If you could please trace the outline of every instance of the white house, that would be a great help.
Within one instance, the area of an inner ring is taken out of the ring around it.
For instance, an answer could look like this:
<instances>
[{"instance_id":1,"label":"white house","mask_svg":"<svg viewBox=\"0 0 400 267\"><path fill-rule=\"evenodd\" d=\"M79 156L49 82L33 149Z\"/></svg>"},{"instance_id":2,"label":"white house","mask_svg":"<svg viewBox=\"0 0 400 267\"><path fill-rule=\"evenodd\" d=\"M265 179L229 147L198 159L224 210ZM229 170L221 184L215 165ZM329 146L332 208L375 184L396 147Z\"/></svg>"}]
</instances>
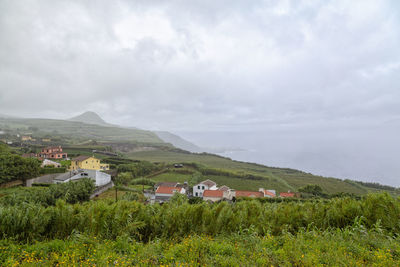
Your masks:
<instances>
[{"instance_id":1,"label":"white house","mask_svg":"<svg viewBox=\"0 0 400 267\"><path fill-rule=\"evenodd\" d=\"M212 181L207 179L207 180L201 182L193 187L193 196L198 197L203 197L203 194L205 190L218 190L217 184L216 183Z\"/></svg>"},{"instance_id":2,"label":"white house","mask_svg":"<svg viewBox=\"0 0 400 267\"><path fill-rule=\"evenodd\" d=\"M53 167L57 168L61 167L61 164L57 162L51 160L45 159L44 159L41 165L41 167L49 166L53 166Z\"/></svg>"},{"instance_id":3,"label":"white house","mask_svg":"<svg viewBox=\"0 0 400 267\"><path fill-rule=\"evenodd\" d=\"M185 188L181 187L175 187L163 186L159 186L156 191L155 194L155 200L158 201L167 201L176 193L185 194L186 192Z\"/></svg>"},{"instance_id":4,"label":"white house","mask_svg":"<svg viewBox=\"0 0 400 267\"><path fill-rule=\"evenodd\" d=\"M226 199L227 200L232 200L235 191L230 189L228 190L204 190L203 195L203 200L206 201L210 201L214 202Z\"/></svg>"},{"instance_id":5,"label":"white house","mask_svg":"<svg viewBox=\"0 0 400 267\"><path fill-rule=\"evenodd\" d=\"M259 192L262 192L264 195L264 197L270 197L268 198L275 197L276 197L276 191L274 190L268 189L270 190L266 190L263 188L259 188Z\"/></svg>"},{"instance_id":6,"label":"white house","mask_svg":"<svg viewBox=\"0 0 400 267\"><path fill-rule=\"evenodd\" d=\"M80 170L78 171L71 171L67 173L62 174L56 177L53 181L53 183L63 183L84 178L90 178L95 181L95 182L96 187L102 186L107 184L111 182L111 177L109 174L96 170Z\"/></svg>"}]
</instances>

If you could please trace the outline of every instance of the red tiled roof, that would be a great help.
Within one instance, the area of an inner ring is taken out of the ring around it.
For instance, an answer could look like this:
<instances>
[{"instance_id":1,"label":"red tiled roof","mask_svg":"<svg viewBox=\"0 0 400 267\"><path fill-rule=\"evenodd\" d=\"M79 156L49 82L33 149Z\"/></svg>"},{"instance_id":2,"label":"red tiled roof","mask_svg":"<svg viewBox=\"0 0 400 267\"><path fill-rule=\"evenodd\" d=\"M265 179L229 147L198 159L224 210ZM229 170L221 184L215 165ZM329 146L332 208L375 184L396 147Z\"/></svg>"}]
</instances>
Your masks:
<instances>
[{"instance_id":1,"label":"red tiled roof","mask_svg":"<svg viewBox=\"0 0 400 267\"><path fill-rule=\"evenodd\" d=\"M295 197L295 193L289 192L282 192L281 194L280 192L280 197Z\"/></svg>"},{"instance_id":2,"label":"red tiled roof","mask_svg":"<svg viewBox=\"0 0 400 267\"><path fill-rule=\"evenodd\" d=\"M277 196L273 193L267 190L264 190L264 194L267 195L272 196L270 197L274 197Z\"/></svg>"},{"instance_id":3,"label":"red tiled roof","mask_svg":"<svg viewBox=\"0 0 400 267\"><path fill-rule=\"evenodd\" d=\"M159 186L156 191L156 193L165 194L169 194L173 195L176 192L180 192L182 188L174 187Z\"/></svg>"},{"instance_id":4,"label":"red tiled roof","mask_svg":"<svg viewBox=\"0 0 400 267\"><path fill-rule=\"evenodd\" d=\"M248 191L241 191L237 190L236 193L236 197L264 197L264 194L262 192Z\"/></svg>"},{"instance_id":5,"label":"red tiled roof","mask_svg":"<svg viewBox=\"0 0 400 267\"><path fill-rule=\"evenodd\" d=\"M156 188L161 186L164 187L177 187L178 183L176 182L158 182L155 186Z\"/></svg>"},{"instance_id":6,"label":"red tiled roof","mask_svg":"<svg viewBox=\"0 0 400 267\"><path fill-rule=\"evenodd\" d=\"M204 190L203 195L203 197L217 197L222 198L223 196L223 191L217 190Z\"/></svg>"}]
</instances>

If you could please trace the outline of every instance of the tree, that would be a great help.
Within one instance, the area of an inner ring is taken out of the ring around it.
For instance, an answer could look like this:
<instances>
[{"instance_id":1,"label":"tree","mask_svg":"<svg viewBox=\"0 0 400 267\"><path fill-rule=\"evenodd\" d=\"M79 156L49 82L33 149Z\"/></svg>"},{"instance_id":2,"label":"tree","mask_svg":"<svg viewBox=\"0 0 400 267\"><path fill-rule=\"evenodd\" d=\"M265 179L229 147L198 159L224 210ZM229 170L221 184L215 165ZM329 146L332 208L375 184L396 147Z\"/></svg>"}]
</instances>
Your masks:
<instances>
[{"instance_id":1,"label":"tree","mask_svg":"<svg viewBox=\"0 0 400 267\"><path fill-rule=\"evenodd\" d=\"M24 180L41 175L40 174L40 161L34 158L22 158L21 156L11 153L8 147L4 145L0 145L0 183L2 183L19 179Z\"/></svg>"},{"instance_id":2,"label":"tree","mask_svg":"<svg viewBox=\"0 0 400 267\"><path fill-rule=\"evenodd\" d=\"M325 196L326 194L324 193L322 188L318 185L313 184L309 184L300 188L299 189L300 192L305 193L311 194L315 196Z\"/></svg>"},{"instance_id":3,"label":"tree","mask_svg":"<svg viewBox=\"0 0 400 267\"><path fill-rule=\"evenodd\" d=\"M133 177L132 173L128 172L121 172L123 173L119 173L114 179L115 189L115 200L117 203L118 199L118 187L121 186L126 185L131 181Z\"/></svg>"}]
</instances>

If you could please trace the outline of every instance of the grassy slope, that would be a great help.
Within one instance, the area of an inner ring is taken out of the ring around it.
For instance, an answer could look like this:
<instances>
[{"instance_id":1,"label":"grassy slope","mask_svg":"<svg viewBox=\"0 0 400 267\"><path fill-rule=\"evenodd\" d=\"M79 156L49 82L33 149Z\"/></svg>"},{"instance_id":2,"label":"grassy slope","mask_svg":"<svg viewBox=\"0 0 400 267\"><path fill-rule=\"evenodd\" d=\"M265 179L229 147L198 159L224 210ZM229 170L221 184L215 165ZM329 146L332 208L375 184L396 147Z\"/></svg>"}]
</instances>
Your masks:
<instances>
[{"instance_id":1,"label":"grassy slope","mask_svg":"<svg viewBox=\"0 0 400 267\"><path fill-rule=\"evenodd\" d=\"M154 162L197 162L213 168L228 169L267 177L266 181L248 180L218 176L211 177L219 184L225 184L237 189L255 190L259 187L263 187L273 189L280 191L295 190L302 186L309 184L319 184L327 193L334 193L343 192L359 194L364 194L377 191L376 189L368 188L358 184L346 182L338 179L318 176L291 169L275 168L265 166L257 164L234 161L224 158L212 155L184 153L177 151L171 151L165 150L145 151L126 154L129 158L133 159L146 160ZM115 127L110 127L63 120L37 119L30 119L0 118L0 127L6 126L12 129L20 128L20 131L29 131L27 127L37 127L41 133L61 135L70 138L80 138L87 141L89 139L112 143L140 143L155 147L166 144L153 133L148 131ZM71 147L65 146L65 152L72 154L77 154L90 155L95 146ZM102 155L95 155L102 158Z\"/></svg>"},{"instance_id":2,"label":"grassy slope","mask_svg":"<svg viewBox=\"0 0 400 267\"><path fill-rule=\"evenodd\" d=\"M314 175L291 169L278 168L268 167L257 164L234 161L229 159L212 155L196 154L191 154L157 150L155 151L150 151L131 153L127 155L130 159L145 160L156 162L167 162L171 163L182 162L197 162L213 168L229 169L234 170L240 170L244 172L264 176L270 179L265 181L240 179L221 176L209 176L208 178L214 179L219 185L225 184L239 190L256 190L260 187L275 189L279 191L295 190L302 186L309 184L318 184L328 193L337 193L342 192L359 194L360 195L375 191L357 184L349 183L339 179L333 178L328 178ZM183 176L171 174L163 174L152 178L158 181L170 181L174 180L182 182L186 180L190 175Z\"/></svg>"},{"instance_id":3,"label":"grassy slope","mask_svg":"<svg viewBox=\"0 0 400 267\"><path fill-rule=\"evenodd\" d=\"M107 141L116 141L123 140L131 142L160 143L164 142L155 134L151 132L137 129L131 129L116 127L110 127L71 121L46 119L8 119L0 118L0 126L6 125L13 129L19 128L22 129L26 129L29 127L36 127L40 129L40 131L50 133L57 132L57 134L69 135L74 136Z\"/></svg>"}]
</instances>

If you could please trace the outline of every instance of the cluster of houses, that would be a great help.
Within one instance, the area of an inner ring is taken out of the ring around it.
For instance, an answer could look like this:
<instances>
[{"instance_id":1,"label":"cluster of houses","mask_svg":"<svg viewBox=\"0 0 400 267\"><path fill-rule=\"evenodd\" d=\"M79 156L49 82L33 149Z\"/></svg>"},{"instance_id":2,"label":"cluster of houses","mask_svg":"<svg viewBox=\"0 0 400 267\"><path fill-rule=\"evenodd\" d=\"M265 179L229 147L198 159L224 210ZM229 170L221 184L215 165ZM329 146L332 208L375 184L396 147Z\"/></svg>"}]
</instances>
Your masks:
<instances>
[{"instance_id":1,"label":"cluster of houses","mask_svg":"<svg viewBox=\"0 0 400 267\"><path fill-rule=\"evenodd\" d=\"M218 188L217 185L214 181L208 179L193 186L192 194L189 193L189 188L187 183L182 184L173 182L160 182L155 185L155 189L154 202L164 202L169 200L175 193L184 194L194 197L200 197L205 201L209 201L214 202L224 200L233 200L239 197L266 198L272 198L277 197L276 191L274 190L261 188L257 191L248 191L238 190L232 189L224 185ZM279 197L288 198L299 197L298 193L290 192L283 192L279 194Z\"/></svg>"},{"instance_id":2,"label":"cluster of houses","mask_svg":"<svg viewBox=\"0 0 400 267\"><path fill-rule=\"evenodd\" d=\"M108 185L112 186L111 175L105 172L109 170L109 164L101 163L101 160L92 156L86 156L82 155L71 159L71 163L67 172L63 173L48 175L41 177L33 178L32 182L59 183L63 183L84 178L89 178L94 180L96 187L102 187ZM34 153L24 154L23 157L35 157L42 161L41 167L51 166L57 168L61 167L60 163L53 160L69 160L67 153L63 152L62 146L51 146L43 148L39 153Z\"/></svg>"},{"instance_id":3,"label":"cluster of houses","mask_svg":"<svg viewBox=\"0 0 400 267\"><path fill-rule=\"evenodd\" d=\"M10 134L6 131L0 130L0 141L1 141L6 144L10 145L17 144L22 144L26 143L33 144L39 144L48 143L52 142L52 139L47 137L40 138L36 138L32 136L32 133L25 133L22 135L18 134L20 133L14 134Z\"/></svg>"},{"instance_id":4,"label":"cluster of houses","mask_svg":"<svg viewBox=\"0 0 400 267\"><path fill-rule=\"evenodd\" d=\"M64 153L62 147L60 146L50 146L44 148L38 153L30 153L24 154L21 156L26 157L35 157L41 160L48 159L46 160L57 159L68 159L68 157L67 153Z\"/></svg>"}]
</instances>

